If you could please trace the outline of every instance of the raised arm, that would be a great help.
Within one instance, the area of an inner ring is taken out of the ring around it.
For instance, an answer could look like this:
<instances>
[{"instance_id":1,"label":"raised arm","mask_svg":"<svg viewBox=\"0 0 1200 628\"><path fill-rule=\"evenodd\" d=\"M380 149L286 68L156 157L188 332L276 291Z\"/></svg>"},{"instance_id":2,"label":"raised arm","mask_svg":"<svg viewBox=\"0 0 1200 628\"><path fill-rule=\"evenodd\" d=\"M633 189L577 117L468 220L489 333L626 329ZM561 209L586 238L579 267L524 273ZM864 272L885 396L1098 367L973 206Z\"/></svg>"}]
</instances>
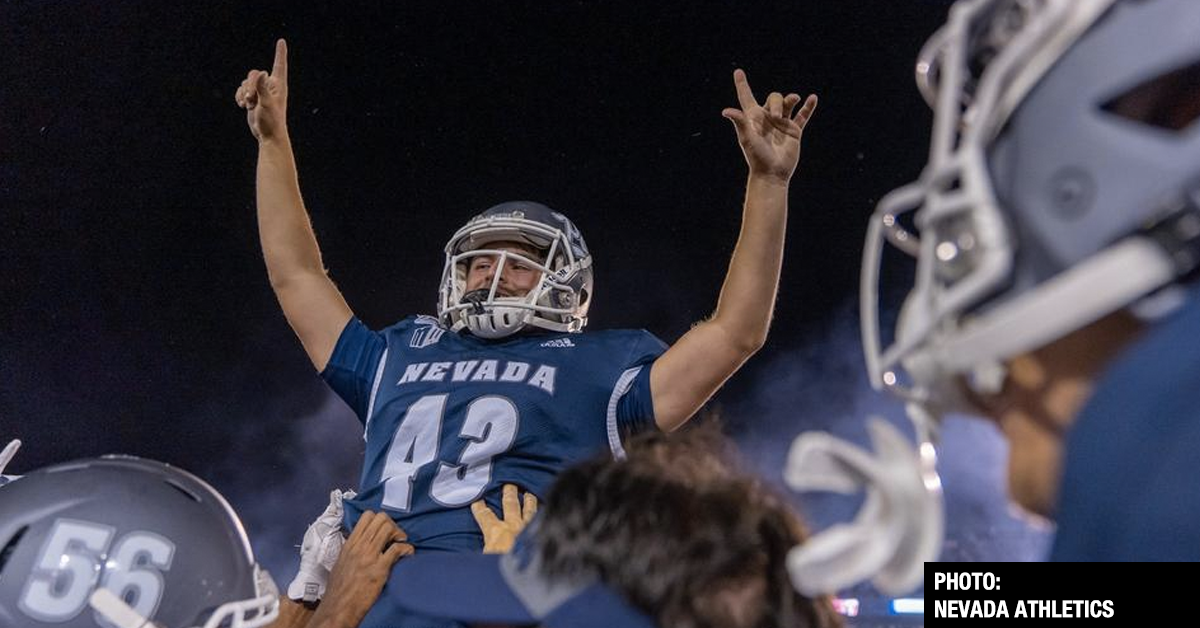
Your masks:
<instances>
[{"instance_id":1,"label":"raised arm","mask_svg":"<svg viewBox=\"0 0 1200 628\"><path fill-rule=\"evenodd\" d=\"M257 213L261 244L271 285L289 322L317 371L323 370L331 355L341 332L353 313L325 270L317 242L301 197L294 158L286 125L287 89L287 49L285 41L280 39L277 44L272 71L251 70L235 94L236 103L247 111L247 122L259 146L257 169Z\"/></svg>"},{"instance_id":2,"label":"raised arm","mask_svg":"<svg viewBox=\"0 0 1200 628\"><path fill-rule=\"evenodd\" d=\"M773 310L781 266L787 214L788 185L799 159L802 133L817 104L817 97L811 94L797 111L801 98L795 94L771 93L762 106L756 101L743 71L735 70L734 81L740 108L726 108L721 114L733 122L749 171L741 230L713 316L697 324L654 363L650 374L654 410L659 428L669 432L685 423L738 368L764 344Z\"/></svg>"}]
</instances>

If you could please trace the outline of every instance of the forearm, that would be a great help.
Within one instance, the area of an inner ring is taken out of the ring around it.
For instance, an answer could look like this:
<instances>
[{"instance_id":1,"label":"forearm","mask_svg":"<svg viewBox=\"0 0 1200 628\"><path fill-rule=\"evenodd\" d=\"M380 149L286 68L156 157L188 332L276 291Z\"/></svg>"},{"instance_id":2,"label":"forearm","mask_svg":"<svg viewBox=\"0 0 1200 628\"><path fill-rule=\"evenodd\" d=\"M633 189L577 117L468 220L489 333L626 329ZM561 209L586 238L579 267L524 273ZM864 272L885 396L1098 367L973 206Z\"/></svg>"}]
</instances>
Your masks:
<instances>
[{"instance_id":1,"label":"forearm","mask_svg":"<svg viewBox=\"0 0 1200 628\"><path fill-rule=\"evenodd\" d=\"M719 326L748 353L755 351L765 342L774 306L781 269L786 228L788 184L783 180L751 174L748 180L741 229L714 314L708 322Z\"/></svg>"},{"instance_id":2,"label":"forearm","mask_svg":"<svg viewBox=\"0 0 1200 628\"><path fill-rule=\"evenodd\" d=\"M714 315L691 329L654 363L650 376L656 422L665 432L676 429L689 419L719 388L764 343L771 318L781 265L787 207L787 183L770 181L752 175L748 182L742 227Z\"/></svg>"},{"instance_id":3,"label":"forearm","mask_svg":"<svg viewBox=\"0 0 1200 628\"><path fill-rule=\"evenodd\" d=\"M335 597L327 596L318 606L308 623L306 628L357 628L377 598L378 594L368 600L355 599L345 603Z\"/></svg>"},{"instance_id":4,"label":"forearm","mask_svg":"<svg viewBox=\"0 0 1200 628\"><path fill-rule=\"evenodd\" d=\"M295 162L289 138L285 132L278 137L260 142L257 169L257 211L260 239L269 276L272 284L277 290L300 276L325 273L319 248L301 196Z\"/></svg>"},{"instance_id":5,"label":"forearm","mask_svg":"<svg viewBox=\"0 0 1200 628\"><path fill-rule=\"evenodd\" d=\"M302 603L290 599L285 596L281 596L279 603L279 614L275 621L269 624L268 628L305 628L314 612Z\"/></svg>"}]
</instances>

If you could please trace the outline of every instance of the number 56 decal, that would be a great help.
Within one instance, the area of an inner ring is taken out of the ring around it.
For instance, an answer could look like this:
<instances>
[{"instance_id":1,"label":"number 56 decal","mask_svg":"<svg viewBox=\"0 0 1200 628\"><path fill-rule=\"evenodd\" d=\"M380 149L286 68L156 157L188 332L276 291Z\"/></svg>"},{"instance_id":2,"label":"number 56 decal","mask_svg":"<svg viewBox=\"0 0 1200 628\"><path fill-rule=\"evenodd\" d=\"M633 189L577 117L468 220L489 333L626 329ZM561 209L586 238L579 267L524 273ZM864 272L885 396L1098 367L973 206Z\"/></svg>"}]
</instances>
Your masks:
<instances>
[{"instance_id":1,"label":"number 56 decal","mask_svg":"<svg viewBox=\"0 0 1200 628\"><path fill-rule=\"evenodd\" d=\"M60 519L54 523L17 604L26 615L43 622L62 622L71 619L84 609L91 594L98 587L108 589L144 617L153 618L163 594L163 577L161 572L170 568L176 547L170 540L151 532L133 531L114 541L115 529L109 526L80 520ZM108 625L100 617L96 616L97 624Z\"/></svg>"}]
</instances>

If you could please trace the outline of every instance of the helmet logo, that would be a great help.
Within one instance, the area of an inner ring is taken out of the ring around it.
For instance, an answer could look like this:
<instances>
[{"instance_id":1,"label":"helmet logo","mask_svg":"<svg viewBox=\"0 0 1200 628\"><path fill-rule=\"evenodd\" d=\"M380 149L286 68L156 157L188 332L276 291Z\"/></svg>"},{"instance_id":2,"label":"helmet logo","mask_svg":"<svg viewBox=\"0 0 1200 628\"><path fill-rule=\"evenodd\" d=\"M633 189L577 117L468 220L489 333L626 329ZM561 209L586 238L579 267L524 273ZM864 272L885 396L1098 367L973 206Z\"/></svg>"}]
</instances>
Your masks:
<instances>
[{"instance_id":1,"label":"helmet logo","mask_svg":"<svg viewBox=\"0 0 1200 628\"><path fill-rule=\"evenodd\" d=\"M425 319L420 321L422 324L415 329L410 339L409 347L419 349L436 344L441 338L445 330L437 324L436 319Z\"/></svg>"},{"instance_id":2,"label":"helmet logo","mask_svg":"<svg viewBox=\"0 0 1200 628\"><path fill-rule=\"evenodd\" d=\"M99 587L118 591L123 599L132 594L132 608L145 618L153 618L163 596L163 579L160 571L170 570L175 551L175 544L164 537L145 531L132 531L113 543L115 531L111 526L78 520L57 519L48 535L37 561L37 569L30 577L17 604L24 614L42 622L63 622L77 615L87 604L94 590Z\"/></svg>"}]
</instances>

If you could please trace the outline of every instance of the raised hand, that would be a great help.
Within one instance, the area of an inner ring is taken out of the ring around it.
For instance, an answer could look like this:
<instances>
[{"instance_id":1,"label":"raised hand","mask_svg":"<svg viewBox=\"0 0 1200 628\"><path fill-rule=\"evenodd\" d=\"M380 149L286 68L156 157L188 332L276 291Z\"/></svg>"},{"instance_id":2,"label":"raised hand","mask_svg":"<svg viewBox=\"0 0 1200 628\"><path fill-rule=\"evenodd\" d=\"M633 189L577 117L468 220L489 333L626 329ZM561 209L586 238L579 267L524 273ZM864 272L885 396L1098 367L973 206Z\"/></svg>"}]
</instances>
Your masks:
<instances>
[{"instance_id":1,"label":"raised hand","mask_svg":"<svg viewBox=\"0 0 1200 628\"><path fill-rule=\"evenodd\" d=\"M247 122L255 138L260 142L286 134L287 80L287 47L284 39L279 39L276 44L273 67L270 73L255 69L250 71L235 93L235 102L247 111Z\"/></svg>"},{"instance_id":2,"label":"raised hand","mask_svg":"<svg viewBox=\"0 0 1200 628\"><path fill-rule=\"evenodd\" d=\"M505 553L510 550L518 535L533 518L536 513L538 504L536 496L529 492L525 493L523 503L519 503L517 486L510 484L504 484L502 496L502 518L496 516L481 498L471 504L472 513L484 536L484 553Z\"/></svg>"},{"instance_id":3,"label":"raised hand","mask_svg":"<svg viewBox=\"0 0 1200 628\"><path fill-rule=\"evenodd\" d=\"M808 96L797 112L796 107L800 102L800 96L794 93L784 96L778 92L772 92L762 106L755 99L744 72L739 69L734 72L734 81L740 108L725 108L721 114L734 123L740 145L752 174L774 178L784 183L789 181L798 163L802 133L817 106L817 97L813 94Z\"/></svg>"}]
</instances>

